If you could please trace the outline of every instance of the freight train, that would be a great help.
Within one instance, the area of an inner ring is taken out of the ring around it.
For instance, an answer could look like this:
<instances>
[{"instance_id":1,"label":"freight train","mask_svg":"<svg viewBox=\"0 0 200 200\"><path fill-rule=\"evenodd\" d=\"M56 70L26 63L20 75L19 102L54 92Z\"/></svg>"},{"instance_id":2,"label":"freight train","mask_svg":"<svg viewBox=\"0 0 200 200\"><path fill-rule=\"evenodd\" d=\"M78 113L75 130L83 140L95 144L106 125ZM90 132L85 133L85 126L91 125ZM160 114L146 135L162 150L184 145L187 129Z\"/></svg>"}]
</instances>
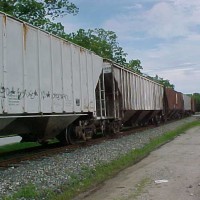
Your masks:
<instances>
[{"instance_id":1,"label":"freight train","mask_svg":"<svg viewBox=\"0 0 200 200\"><path fill-rule=\"evenodd\" d=\"M0 136L5 136L9 134L16 134L22 136L23 141L37 140L42 143L56 137L61 141L67 144L73 143L77 140L87 140L91 138L99 131L103 133L118 133L122 125L144 125L150 122L156 124L171 118L180 118L186 114L188 115L195 111L191 97L167 88L162 85L132 71L109 60L103 59L92 52L88 50L14 18L3 13L0 13Z\"/></svg>"}]
</instances>

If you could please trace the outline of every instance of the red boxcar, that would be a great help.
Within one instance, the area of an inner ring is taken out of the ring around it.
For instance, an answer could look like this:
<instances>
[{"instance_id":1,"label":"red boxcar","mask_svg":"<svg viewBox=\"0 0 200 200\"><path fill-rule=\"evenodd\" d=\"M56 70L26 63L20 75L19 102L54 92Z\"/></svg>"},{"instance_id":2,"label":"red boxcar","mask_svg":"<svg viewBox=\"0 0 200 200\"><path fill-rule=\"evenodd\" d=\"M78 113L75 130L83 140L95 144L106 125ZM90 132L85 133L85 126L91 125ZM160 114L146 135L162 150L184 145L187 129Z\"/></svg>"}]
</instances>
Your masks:
<instances>
[{"instance_id":1,"label":"red boxcar","mask_svg":"<svg viewBox=\"0 0 200 200\"><path fill-rule=\"evenodd\" d=\"M179 118L183 115L184 109L184 105L183 96L181 92L178 92L170 88L165 88L165 99L164 104L165 102L165 115L167 119L172 118Z\"/></svg>"}]
</instances>

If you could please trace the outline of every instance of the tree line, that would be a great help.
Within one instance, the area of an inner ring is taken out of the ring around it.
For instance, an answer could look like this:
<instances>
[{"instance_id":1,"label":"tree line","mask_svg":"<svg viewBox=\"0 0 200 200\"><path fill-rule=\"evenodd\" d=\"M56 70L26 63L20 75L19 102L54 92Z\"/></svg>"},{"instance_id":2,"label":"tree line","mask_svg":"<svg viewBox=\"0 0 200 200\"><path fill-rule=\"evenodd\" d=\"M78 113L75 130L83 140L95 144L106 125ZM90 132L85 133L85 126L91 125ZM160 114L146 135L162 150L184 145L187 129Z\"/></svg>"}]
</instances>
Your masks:
<instances>
[{"instance_id":1,"label":"tree line","mask_svg":"<svg viewBox=\"0 0 200 200\"><path fill-rule=\"evenodd\" d=\"M195 102L195 110L196 112L200 112L200 93L195 93L192 95L190 95L194 98Z\"/></svg>"},{"instance_id":2,"label":"tree line","mask_svg":"<svg viewBox=\"0 0 200 200\"><path fill-rule=\"evenodd\" d=\"M109 30L105 30L101 28L89 29L88 30L80 29L76 32L68 33L65 32L64 27L60 22L56 22L57 17L63 17L70 14L73 15L77 15L80 9L73 3L68 0L1 0L0 5L0 10L8 14L24 21L46 31L58 36L62 38L70 41L96 53L96 54L100 56L111 60L130 69L139 74L144 75L141 71L143 68L139 59L133 59L127 62L126 58L127 54L119 44L117 40L117 36L115 32ZM174 85L169 82L169 80L165 80L157 75L155 77L147 76L146 77L155 81L167 87L174 89Z\"/></svg>"}]
</instances>

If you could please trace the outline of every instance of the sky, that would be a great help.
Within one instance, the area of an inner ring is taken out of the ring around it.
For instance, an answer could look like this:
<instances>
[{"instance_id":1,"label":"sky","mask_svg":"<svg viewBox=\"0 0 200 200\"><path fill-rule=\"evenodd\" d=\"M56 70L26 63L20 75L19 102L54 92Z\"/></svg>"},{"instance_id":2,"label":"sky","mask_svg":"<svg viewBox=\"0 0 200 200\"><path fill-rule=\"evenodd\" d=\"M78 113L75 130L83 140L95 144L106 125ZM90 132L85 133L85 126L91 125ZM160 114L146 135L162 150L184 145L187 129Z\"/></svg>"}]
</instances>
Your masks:
<instances>
[{"instance_id":1,"label":"sky","mask_svg":"<svg viewBox=\"0 0 200 200\"><path fill-rule=\"evenodd\" d=\"M102 28L106 30L114 31L118 37L119 47L120 45L127 54L128 52L127 60L135 59L139 59L143 68L142 72L152 76L158 75L158 76L168 80L175 85L175 90L185 93L200 93L200 0L69 0L72 2L79 8L79 12L76 16L68 15L61 19L60 19L67 33L75 32L81 28L86 29Z\"/></svg>"}]
</instances>

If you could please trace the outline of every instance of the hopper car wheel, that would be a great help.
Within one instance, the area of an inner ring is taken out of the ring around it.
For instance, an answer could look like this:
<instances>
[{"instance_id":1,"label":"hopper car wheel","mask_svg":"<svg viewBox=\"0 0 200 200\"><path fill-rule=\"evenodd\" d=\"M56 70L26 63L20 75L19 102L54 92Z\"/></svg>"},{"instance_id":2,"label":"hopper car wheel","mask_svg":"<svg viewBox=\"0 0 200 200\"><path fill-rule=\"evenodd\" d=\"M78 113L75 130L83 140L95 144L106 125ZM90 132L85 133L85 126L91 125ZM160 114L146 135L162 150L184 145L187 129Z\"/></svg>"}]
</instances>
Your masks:
<instances>
[{"instance_id":1,"label":"hopper car wheel","mask_svg":"<svg viewBox=\"0 0 200 200\"><path fill-rule=\"evenodd\" d=\"M68 142L68 144L75 144L77 139L76 136L75 132L75 128L74 125L69 125L66 129L66 131L65 136Z\"/></svg>"},{"instance_id":2,"label":"hopper car wheel","mask_svg":"<svg viewBox=\"0 0 200 200\"><path fill-rule=\"evenodd\" d=\"M74 144L75 142L75 134L73 130L74 130L73 125L70 125L64 130L56 137L60 142L61 143L64 145Z\"/></svg>"},{"instance_id":3,"label":"hopper car wheel","mask_svg":"<svg viewBox=\"0 0 200 200\"><path fill-rule=\"evenodd\" d=\"M97 131L95 126L93 126L92 131L91 137L92 139L96 138L97 134Z\"/></svg>"},{"instance_id":4,"label":"hopper car wheel","mask_svg":"<svg viewBox=\"0 0 200 200\"><path fill-rule=\"evenodd\" d=\"M109 132L114 135L120 132L120 126L121 126L118 121L115 121L111 122L111 123L109 127L110 131L109 129Z\"/></svg>"}]
</instances>

